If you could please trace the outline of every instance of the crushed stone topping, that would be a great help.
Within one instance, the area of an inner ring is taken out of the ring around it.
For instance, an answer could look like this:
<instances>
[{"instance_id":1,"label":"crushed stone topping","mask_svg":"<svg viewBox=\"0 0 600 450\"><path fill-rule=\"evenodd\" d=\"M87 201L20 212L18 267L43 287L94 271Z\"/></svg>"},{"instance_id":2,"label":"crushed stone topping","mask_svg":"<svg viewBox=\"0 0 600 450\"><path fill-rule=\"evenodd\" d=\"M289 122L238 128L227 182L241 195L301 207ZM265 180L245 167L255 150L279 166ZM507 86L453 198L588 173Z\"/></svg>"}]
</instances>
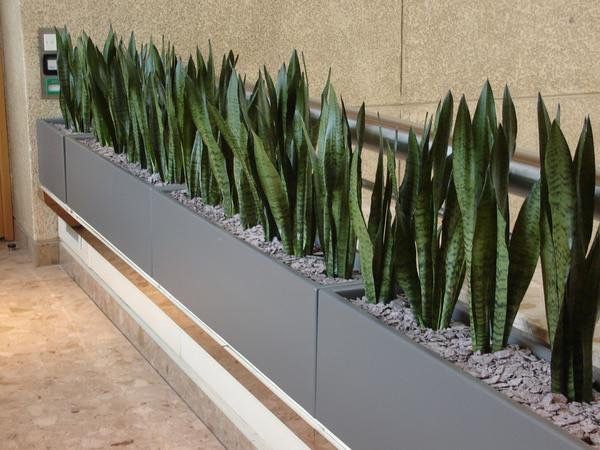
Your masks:
<instances>
[{"instance_id":1,"label":"crushed stone topping","mask_svg":"<svg viewBox=\"0 0 600 450\"><path fill-rule=\"evenodd\" d=\"M112 147L108 147L102 146L96 139L90 138L92 139L84 139L79 142L87 146L100 155L126 170L126 171L150 184L158 186L164 186L159 174L150 172L148 169L143 169L139 163L132 163L127 160L127 157L125 153L117 154Z\"/></svg>"},{"instance_id":2,"label":"crushed stone topping","mask_svg":"<svg viewBox=\"0 0 600 450\"><path fill-rule=\"evenodd\" d=\"M414 317L409 303L403 297L386 305L369 303L363 298L350 300L350 301L388 325L400 331L419 344L423 345L505 395L555 423L574 436L593 446L600 448L600 392L594 392L594 400L590 403L568 402L564 395L550 392L550 363L539 358L528 349L512 345L498 352L487 354L472 351L469 326L454 321L448 329L436 331L419 327Z\"/></svg>"},{"instance_id":3,"label":"crushed stone topping","mask_svg":"<svg viewBox=\"0 0 600 450\"><path fill-rule=\"evenodd\" d=\"M238 238L250 244L265 253L289 266L309 279L323 285L330 285L348 282L347 279L327 277L325 273L325 264L322 254L317 254L300 257L286 254L281 243L276 239L269 242L265 241L263 228L260 224L244 230L238 214L229 218L225 216L223 208L219 205L208 205L199 198L190 198L185 190L177 190L170 193L172 197L196 213ZM359 279L358 273L354 273L354 279Z\"/></svg>"}]
</instances>

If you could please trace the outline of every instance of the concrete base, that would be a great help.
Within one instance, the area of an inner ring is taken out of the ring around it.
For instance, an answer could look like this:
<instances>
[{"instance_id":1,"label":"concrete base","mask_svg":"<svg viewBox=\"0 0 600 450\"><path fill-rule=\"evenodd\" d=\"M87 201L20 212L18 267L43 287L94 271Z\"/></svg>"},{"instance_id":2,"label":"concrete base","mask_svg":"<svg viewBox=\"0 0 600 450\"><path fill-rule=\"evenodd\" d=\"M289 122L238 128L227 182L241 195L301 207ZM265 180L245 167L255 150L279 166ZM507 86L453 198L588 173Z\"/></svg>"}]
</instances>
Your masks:
<instances>
[{"instance_id":1,"label":"concrete base","mask_svg":"<svg viewBox=\"0 0 600 450\"><path fill-rule=\"evenodd\" d=\"M59 239L57 238L49 240L39 241L34 240L16 220L14 223L15 238L14 242L19 249L27 249L31 256L33 264L37 267L49 265L58 264L59 260Z\"/></svg>"}]
</instances>

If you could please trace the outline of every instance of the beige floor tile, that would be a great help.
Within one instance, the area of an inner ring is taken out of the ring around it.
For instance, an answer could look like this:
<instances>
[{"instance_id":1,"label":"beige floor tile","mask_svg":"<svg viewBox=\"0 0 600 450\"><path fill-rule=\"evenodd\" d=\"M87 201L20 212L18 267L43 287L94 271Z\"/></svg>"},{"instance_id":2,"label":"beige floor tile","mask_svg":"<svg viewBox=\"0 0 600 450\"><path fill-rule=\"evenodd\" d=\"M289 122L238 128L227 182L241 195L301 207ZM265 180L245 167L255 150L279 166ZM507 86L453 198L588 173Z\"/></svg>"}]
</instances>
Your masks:
<instances>
[{"instance_id":1,"label":"beige floor tile","mask_svg":"<svg viewBox=\"0 0 600 450\"><path fill-rule=\"evenodd\" d=\"M111 448L216 449L222 447L216 438L81 290L58 266L34 268L24 250L10 251L0 249L0 380L0 439L3 448Z\"/></svg>"}]
</instances>

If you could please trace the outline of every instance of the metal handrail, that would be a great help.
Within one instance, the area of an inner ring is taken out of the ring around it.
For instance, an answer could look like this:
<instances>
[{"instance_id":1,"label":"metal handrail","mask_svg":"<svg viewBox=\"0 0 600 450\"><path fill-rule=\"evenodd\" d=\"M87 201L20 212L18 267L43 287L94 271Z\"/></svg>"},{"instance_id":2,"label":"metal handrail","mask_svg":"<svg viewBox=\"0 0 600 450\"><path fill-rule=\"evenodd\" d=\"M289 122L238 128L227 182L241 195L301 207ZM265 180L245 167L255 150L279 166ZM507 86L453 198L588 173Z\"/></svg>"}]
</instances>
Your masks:
<instances>
[{"instance_id":1,"label":"metal handrail","mask_svg":"<svg viewBox=\"0 0 600 450\"><path fill-rule=\"evenodd\" d=\"M372 115L366 115L365 120L364 143L371 147L378 148L380 140L380 127L383 140L393 146L396 140L396 133L398 137L398 150L401 157L405 158L408 151L408 136L411 126L417 135L422 134L422 128L413 126L410 122L399 120L395 121L389 119L381 120ZM509 178L510 188L513 193L526 194L539 178L540 174L539 166L519 160L513 160L510 164ZM355 132L357 111L347 109L348 121L352 132ZM310 116L312 120L318 120L320 116L320 106L315 102L311 102ZM595 216L600 218L600 186L596 185L595 194ZM373 184L368 180L364 179L366 188ZM452 152L450 144L447 151Z\"/></svg>"}]
</instances>

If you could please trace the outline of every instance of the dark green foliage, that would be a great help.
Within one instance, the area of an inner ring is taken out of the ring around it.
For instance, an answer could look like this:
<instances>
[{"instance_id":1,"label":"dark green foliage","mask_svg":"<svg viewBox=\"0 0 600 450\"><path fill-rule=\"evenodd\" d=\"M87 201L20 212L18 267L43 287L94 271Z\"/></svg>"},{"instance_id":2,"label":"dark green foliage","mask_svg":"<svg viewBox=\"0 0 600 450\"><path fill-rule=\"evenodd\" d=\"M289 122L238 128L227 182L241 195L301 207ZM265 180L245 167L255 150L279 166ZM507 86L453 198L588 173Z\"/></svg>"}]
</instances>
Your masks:
<instances>
[{"instance_id":1,"label":"dark green foliage","mask_svg":"<svg viewBox=\"0 0 600 450\"><path fill-rule=\"evenodd\" d=\"M326 216L320 215L321 241L329 275L349 276L352 271L356 242L348 214L348 186L351 155L347 119L328 83L324 116L337 123L334 132L323 129L321 139L314 150L307 130L310 126L308 82L297 53L293 52L287 66L283 64L274 82L266 69L262 71L251 95L247 96L243 81L235 71L237 59L231 51L223 56L218 74L210 42L207 59L199 51L185 63L177 57L173 46L163 41L161 51L152 42L139 48L132 33L127 46L110 29L101 51L84 34L79 38L77 47L73 48L67 30L57 30L60 51L59 66L62 86L61 108L68 126L92 131L102 145L112 146L117 153L125 152L128 159L157 174L166 183L185 183L190 196L202 198L206 203L221 205L228 216L238 213L243 226L263 225L266 239L280 238L286 252L296 255L313 253L317 230L316 201L325 199ZM348 151L339 170L319 171L314 165L332 161ZM315 185L318 181L324 199L317 198ZM321 151L324 143L336 151Z\"/></svg>"},{"instance_id":2,"label":"dark green foliage","mask_svg":"<svg viewBox=\"0 0 600 450\"><path fill-rule=\"evenodd\" d=\"M115 124L112 117L110 107L110 102L112 86L110 76L111 70L108 65L114 56L115 49L114 44L114 35L111 28L102 53L95 45L89 41L86 50L87 63L90 72L89 83L91 98L91 104L93 132L100 143L106 146L114 146L116 153L121 151L121 144L117 139Z\"/></svg>"},{"instance_id":3,"label":"dark green foliage","mask_svg":"<svg viewBox=\"0 0 600 450\"><path fill-rule=\"evenodd\" d=\"M321 111L316 149L313 154L315 201L318 235L324 255L327 275L331 277L351 278L353 270L356 248L356 235L352 226L348 209L349 201L352 152L352 144L346 112L344 106L340 107L333 87L328 79L322 95Z\"/></svg>"},{"instance_id":4,"label":"dark green foliage","mask_svg":"<svg viewBox=\"0 0 600 450\"><path fill-rule=\"evenodd\" d=\"M266 220L264 216L263 199L260 194L258 175L251 164L253 148L249 139L249 131L243 117L247 115L247 106L242 82L236 73L232 71L227 89L226 106L226 118L222 117L216 107L209 105L209 116L216 125L222 137L232 151L234 158L233 162L235 186L237 197L237 203L241 221L244 226L253 226L260 222L264 224Z\"/></svg>"},{"instance_id":5,"label":"dark green foliage","mask_svg":"<svg viewBox=\"0 0 600 450\"><path fill-rule=\"evenodd\" d=\"M186 90L188 107L194 123L203 142L203 153L200 157L201 168L200 175L200 180L202 197L209 203L214 203L216 198L220 199L220 203L223 207L226 215L230 216L234 214L233 191L234 187L228 168L228 158L221 144L217 127L212 124L209 115L209 106L217 100L213 94L212 80L199 74L196 84L189 76L187 80ZM212 189L215 182L219 193L218 197L214 193Z\"/></svg>"},{"instance_id":6,"label":"dark green foliage","mask_svg":"<svg viewBox=\"0 0 600 450\"><path fill-rule=\"evenodd\" d=\"M417 320L421 326L437 329L448 327L458 297L464 276L464 259L461 216L456 197L456 190L450 176L452 172L452 157L447 154L448 141L452 124L453 96L449 93L438 107L434 122L428 120L420 143L411 128L409 135L408 154L403 182L400 187L396 211L397 267L397 282L411 302ZM433 126L433 139L430 146L431 127ZM442 209L445 213L441 219Z\"/></svg>"},{"instance_id":7,"label":"dark green foliage","mask_svg":"<svg viewBox=\"0 0 600 450\"><path fill-rule=\"evenodd\" d=\"M573 160L557 119L550 123L546 109L540 96L538 103L538 111L540 142L540 158L542 162L541 191L541 216L540 220L542 269L547 320L552 352L552 391L562 393L571 400L592 401L592 345L594 330L598 317L600 298L600 230L592 240L595 179L595 154L590 120L586 117Z\"/></svg>"},{"instance_id":8,"label":"dark green foliage","mask_svg":"<svg viewBox=\"0 0 600 450\"><path fill-rule=\"evenodd\" d=\"M358 113L356 128L357 141L352 160L350 180L350 213L354 230L357 235L360 255L361 272L365 286L365 293L368 300L374 302L391 300L395 294L394 290L395 266L394 259L395 240L396 236L394 230L392 206L392 195L397 192L396 163L396 149L392 150L390 146L386 143L386 166L384 170L384 150L383 139L380 139L380 146L374 186L371 197L371 208L367 225L362 212L362 188L361 159L365 120L365 108L364 103Z\"/></svg>"},{"instance_id":9,"label":"dark green foliage","mask_svg":"<svg viewBox=\"0 0 600 450\"><path fill-rule=\"evenodd\" d=\"M510 161L515 150L517 128L515 110L509 91L505 88L502 109L503 124L497 123L493 94L490 85L486 82L480 96L472 123L465 99L461 98L453 140L454 162L454 182L462 216L467 284L470 296L470 314L473 348L483 352L499 350L506 345L518 309L535 270L539 253L539 229L536 225L539 220L539 186L534 186L522 207L511 236L508 200L508 182Z\"/></svg>"},{"instance_id":10,"label":"dark green foliage","mask_svg":"<svg viewBox=\"0 0 600 450\"><path fill-rule=\"evenodd\" d=\"M73 47L70 34L64 29L55 29L58 53L57 66L59 75L60 91L60 107L66 127L78 132L89 132L91 127L91 112L90 89L89 83L90 75L86 57L87 53L87 47L91 44L85 32L77 39L76 47Z\"/></svg>"},{"instance_id":11,"label":"dark green foliage","mask_svg":"<svg viewBox=\"0 0 600 450\"><path fill-rule=\"evenodd\" d=\"M255 149L253 162L256 168L265 201L266 215L263 224L268 239L276 232L288 253L300 256L312 253L315 239L315 222L313 200L312 160L310 151L311 145L304 131L305 124L309 123L308 83L306 75L301 69L298 54L294 50L287 66L281 66L275 83L265 68L261 73L250 98L248 112L245 116L248 127L254 131L259 140L253 139ZM277 179L267 174L277 172Z\"/></svg>"},{"instance_id":12,"label":"dark green foliage","mask_svg":"<svg viewBox=\"0 0 600 450\"><path fill-rule=\"evenodd\" d=\"M381 140L369 217L363 215L361 162L365 124L364 104L358 114L354 147L344 103L338 99L329 78L322 94L319 122L311 125L308 80L295 50L273 79L266 69L261 70L251 93L247 94L245 80L236 71L237 58L231 51L223 56L218 71L210 44L206 59L199 50L184 63L169 43L137 45L133 33L126 45L110 30L101 50L83 33L74 45L66 29L57 30L58 69L61 88L60 107L67 126L77 131L92 131L101 144L110 146L169 183L185 183L189 195L223 207L226 216L238 214L243 227L262 225L267 241L278 237L287 253L301 256L312 253L317 242L323 252L327 276L351 278L358 239L365 290L369 301L390 301L400 287L411 302L419 325L437 329L448 326L465 278L469 294L473 349L483 351L497 350L506 345L516 315L541 253L548 326L552 349L552 388L580 401L591 398L591 343L599 308L600 234L593 235L594 153L590 119L586 119L573 161L557 120L552 123L540 98L538 114L541 170L540 182L531 189L510 234L509 195L509 164L515 152L517 129L516 111L507 88L504 93L500 124L491 87L486 82L472 118L463 96L459 105L453 136L453 154L447 152L452 126L453 100L450 94L440 103L434 119L427 120L420 138L410 129L405 173L399 188L396 176L396 149Z\"/></svg>"}]
</instances>

